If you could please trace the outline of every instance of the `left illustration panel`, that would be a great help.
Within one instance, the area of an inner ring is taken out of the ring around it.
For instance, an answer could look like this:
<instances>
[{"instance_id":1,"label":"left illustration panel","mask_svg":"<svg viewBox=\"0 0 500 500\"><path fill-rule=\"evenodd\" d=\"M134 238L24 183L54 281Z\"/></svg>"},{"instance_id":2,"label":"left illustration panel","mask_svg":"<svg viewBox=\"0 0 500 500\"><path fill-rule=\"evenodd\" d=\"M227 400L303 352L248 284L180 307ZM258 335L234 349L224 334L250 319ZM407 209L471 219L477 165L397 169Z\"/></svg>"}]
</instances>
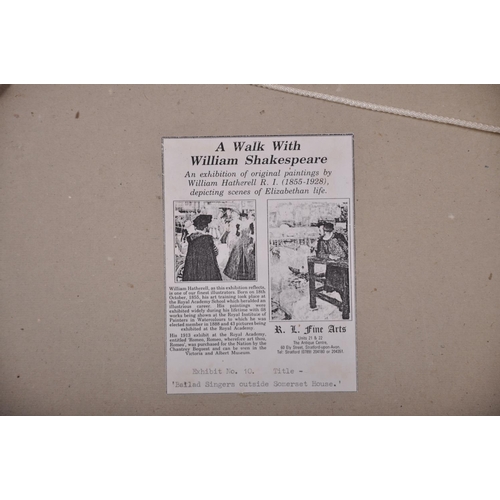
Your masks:
<instances>
[{"instance_id":1,"label":"left illustration panel","mask_svg":"<svg viewBox=\"0 0 500 500\"><path fill-rule=\"evenodd\" d=\"M253 281L257 280L257 271L255 246L256 230L256 200L207 201L174 201L174 230L175 282Z\"/></svg>"}]
</instances>

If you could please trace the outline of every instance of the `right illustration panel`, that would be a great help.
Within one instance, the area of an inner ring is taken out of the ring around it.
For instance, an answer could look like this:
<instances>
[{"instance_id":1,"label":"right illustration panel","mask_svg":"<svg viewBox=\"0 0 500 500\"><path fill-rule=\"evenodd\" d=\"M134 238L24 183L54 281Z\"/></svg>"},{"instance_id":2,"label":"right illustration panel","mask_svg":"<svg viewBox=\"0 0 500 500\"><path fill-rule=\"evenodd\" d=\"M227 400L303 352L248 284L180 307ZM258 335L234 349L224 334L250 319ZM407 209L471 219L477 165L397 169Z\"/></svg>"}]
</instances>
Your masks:
<instances>
[{"instance_id":1,"label":"right illustration panel","mask_svg":"<svg viewBox=\"0 0 500 500\"><path fill-rule=\"evenodd\" d=\"M269 275L270 283L270 313L272 321L330 321L350 319L349 238L349 202L344 199L296 199L294 200L268 200Z\"/></svg>"}]
</instances>

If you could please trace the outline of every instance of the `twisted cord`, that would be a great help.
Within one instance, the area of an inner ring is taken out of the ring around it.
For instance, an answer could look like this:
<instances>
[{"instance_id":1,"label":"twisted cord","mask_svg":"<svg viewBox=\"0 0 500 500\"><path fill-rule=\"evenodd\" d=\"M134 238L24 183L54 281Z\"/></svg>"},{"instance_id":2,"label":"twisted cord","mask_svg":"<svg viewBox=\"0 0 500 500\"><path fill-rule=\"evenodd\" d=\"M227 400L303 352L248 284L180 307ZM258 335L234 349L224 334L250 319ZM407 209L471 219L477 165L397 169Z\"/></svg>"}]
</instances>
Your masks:
<instances>
[{"instance_id":1,"label":"twisted cord","mask_svg":"<svg viewBox=\"0 0 500 500\"><path fill-rule=\"evenodd\" d=\"M436 115L398 108L349 99L337 96L308 91L282 85L266 84L255 84L255 86L292 94L338 103L350 106L414 118L424 120L442 123L489 132L500 133L500 127L495 126Z\"/></svg>"}]
</instances>

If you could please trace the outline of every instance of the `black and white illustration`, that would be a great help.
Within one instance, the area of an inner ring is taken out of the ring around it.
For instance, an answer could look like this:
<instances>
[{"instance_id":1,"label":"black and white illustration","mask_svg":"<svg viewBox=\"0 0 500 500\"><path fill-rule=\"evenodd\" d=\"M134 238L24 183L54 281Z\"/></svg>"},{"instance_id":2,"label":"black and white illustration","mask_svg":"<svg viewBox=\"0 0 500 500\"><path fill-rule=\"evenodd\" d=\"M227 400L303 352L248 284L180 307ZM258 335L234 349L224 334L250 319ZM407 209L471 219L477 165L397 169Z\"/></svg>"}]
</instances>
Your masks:
<instances>
[{"instance_id":1,"label":"black and white illustration","mask_svg":"<svg viewBox=\"0 0 500 500\"><path fill-rule=\"evenodd\" d=\"M299 321L326 321L350 319L349 250L349 205L347 200L326 199L316 200L304 200L268 200L269 273L271 302L271 320L276 321L290 320Z\"/></svg>"},{"instance_id":2,"label":"black and white illustration","mask_svg":"<svg viewBox=\"0 0 500 500\"><path fill-rule=\"evenodd\" d=\"M255 243L256 225L254 200L232 200L230 201L174 201L175 233L174 237L175 269L175 281L205 282L224 281L256 281L256 260Z\"/></svg>"}]
</instances>

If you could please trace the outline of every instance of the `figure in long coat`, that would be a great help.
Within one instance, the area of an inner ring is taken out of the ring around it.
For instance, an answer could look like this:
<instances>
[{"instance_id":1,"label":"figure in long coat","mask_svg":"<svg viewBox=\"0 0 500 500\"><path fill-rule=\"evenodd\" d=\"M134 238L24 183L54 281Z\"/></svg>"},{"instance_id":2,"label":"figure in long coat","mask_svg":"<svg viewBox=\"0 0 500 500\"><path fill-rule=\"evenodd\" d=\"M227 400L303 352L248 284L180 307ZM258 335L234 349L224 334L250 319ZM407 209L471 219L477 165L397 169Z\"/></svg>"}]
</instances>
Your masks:
<instances>
[{"instance_id":1,"label":"figure in long coat","mask_svg":"<svg viewBox=\"0 0 500 500\"><path fill-rule=\"evenodd\" d=\"M333 224L329 223L325 223L323 227L325 233L318 239L316 253L317 257L327 260L342 261L347 263L348 255L348 245L344 236L340 234L333 234ZM338 289L342 279L338 271L331 265L327 263L326 270L326 275L325 292L331 292Z\"/></svg>"},{"instance_id":2,"label":"figure in long coat","mask_svg":"<svg viewBox=\"0 0 500 500\"><path fill-rule=\"evenodd\" d=\"M187 236L188 248L185 261L182 281L221 281L222 277L217 262L217 257L218 251L216 247L212 236L205 231L212 220L212 215L199 215L193 221L195 231L191 234Z\"/></svg>"}]
</instances>

